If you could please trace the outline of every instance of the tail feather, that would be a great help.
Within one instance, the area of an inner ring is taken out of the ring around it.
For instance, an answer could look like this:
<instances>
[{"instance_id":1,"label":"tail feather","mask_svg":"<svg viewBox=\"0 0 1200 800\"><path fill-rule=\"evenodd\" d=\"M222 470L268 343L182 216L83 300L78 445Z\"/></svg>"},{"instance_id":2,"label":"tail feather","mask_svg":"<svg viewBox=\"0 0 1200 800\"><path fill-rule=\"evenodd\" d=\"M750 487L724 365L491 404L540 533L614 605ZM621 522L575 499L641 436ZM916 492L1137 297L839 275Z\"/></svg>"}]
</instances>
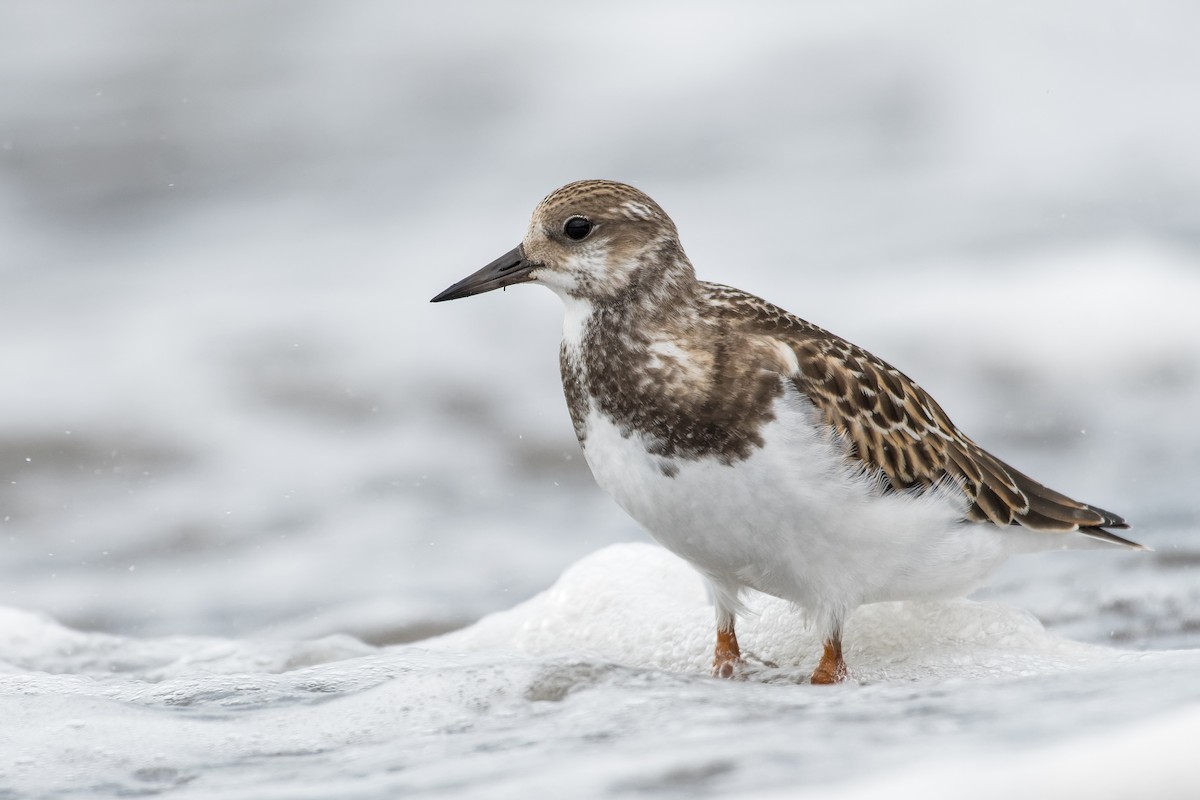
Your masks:
<instances>
[{"instance_id":1,"label":"tail feather","mask_svg":"<svg viewBox=\"0 0 1200 800\"><path fill-rule=\"evenodd\" d=\"M1101 508L1077 501L1043 485L979 449L973 454L982 479L976 491L973 519L989 519L997 524L1019 524L1029 529L1051 533L1077 531L1092 538L1141 550L1150 549L1138 543L1113 533L1110 529L1124 530L1130 527L1124 518Z\"/></svg>"},{"instance_id":2,"label":"tail feather","mask_svg":"<svg viewBox=\"0 0 1200 800\"><path fill-rule=\"evenodd\" d=\"M1095 539L1125 546L1137 550L1152 551L1152 548L1118 535L1099 527L1090 527L1086 528L1080 528L1080 533Z\"/></svg>"},{"instance_id":3,"label":"tail feather","mask_svg":"<svg viewBox=\"0 0 1200 800\"><path fill-rule=\"evenodd\" d=\"M1035 511L1044 516L1053 519L1076 524L1082 528L1091 527L1109 527L1119 529L1127 529L1130 525L1121 517L1104 509L1074 500L1035 481L1027 476L1014 471L1010 473L1021 490L1028 500L1030 511Z\"/></svg>"}]
</instances>

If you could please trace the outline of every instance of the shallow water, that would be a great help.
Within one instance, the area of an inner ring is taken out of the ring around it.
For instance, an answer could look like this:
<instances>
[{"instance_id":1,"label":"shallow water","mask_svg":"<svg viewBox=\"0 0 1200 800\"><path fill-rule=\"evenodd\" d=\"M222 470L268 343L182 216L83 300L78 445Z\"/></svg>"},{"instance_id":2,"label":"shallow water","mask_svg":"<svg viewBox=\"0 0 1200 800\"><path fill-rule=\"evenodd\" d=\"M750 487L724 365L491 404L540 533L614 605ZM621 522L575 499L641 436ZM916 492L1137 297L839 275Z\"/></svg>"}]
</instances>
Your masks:
<instances>
[{"instance_id":1,"label":"shallow water","mask_svg":"<svg viewBox=\"0 0 1200 800\"><path fill-rule=\"evenodd\" d=\"M925 795L1119 796L1135 779L1141 795L1196 795L1180 731L1195 728L1200 640L1200 315L1200 170L1196 142L1194 4L1017 3L983 12L944 2L816 8L754 4L657 7L465 4L454 11L381 3L293 6L117 3L14 4L0 10L0 88L0 607L0 796L332 797L574 795ZM672 212L700 276L753 290L887 358L928 388L972 437L1039 481L1127 516L1152 553L1076 552L1013 559L969 604L864 609L847 642L858 684L821 691L798 683L816 655L798 614L769 604L742 637L762 663L745 684L706 678L711 618L701 587L594 487L573 440L557 377L558 302L530 287L433 307L426 299L516 243L534 203L554 185L589 175L633 180Z\"/></svg>"}]
</instances>

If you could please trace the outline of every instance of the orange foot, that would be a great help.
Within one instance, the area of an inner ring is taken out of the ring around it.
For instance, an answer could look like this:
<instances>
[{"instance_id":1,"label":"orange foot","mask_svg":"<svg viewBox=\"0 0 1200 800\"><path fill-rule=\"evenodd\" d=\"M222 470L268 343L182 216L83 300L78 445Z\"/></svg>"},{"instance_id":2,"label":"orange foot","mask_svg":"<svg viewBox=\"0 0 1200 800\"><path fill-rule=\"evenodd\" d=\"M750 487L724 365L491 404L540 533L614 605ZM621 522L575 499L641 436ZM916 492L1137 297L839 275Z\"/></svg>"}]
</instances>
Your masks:
<instances>
[{"instance_id":1,"label":"orange foot","mask_svg":"<svg viewBox=\"0 0 1200 800\"><path fill-rule=\"evenodd\" d=\"M718 628L717 638L712 669L712 676L721 678L730 679L740 677L744 663L741 658L740 649L732 627L727 630Z\"/></svg>"},{"instance_id":2,"label":"orange foot","mask_svg":"<svg viewBox=\"0 0 1200 800\"><path fill-rule=\"evenodd\" d=\"M824 685L835 684L845 681L849 675L843 658L840 639L834 639L825 642L823 655L818 665L812 674L811 679L811 684Z\"/></svg>"}]
</instances>

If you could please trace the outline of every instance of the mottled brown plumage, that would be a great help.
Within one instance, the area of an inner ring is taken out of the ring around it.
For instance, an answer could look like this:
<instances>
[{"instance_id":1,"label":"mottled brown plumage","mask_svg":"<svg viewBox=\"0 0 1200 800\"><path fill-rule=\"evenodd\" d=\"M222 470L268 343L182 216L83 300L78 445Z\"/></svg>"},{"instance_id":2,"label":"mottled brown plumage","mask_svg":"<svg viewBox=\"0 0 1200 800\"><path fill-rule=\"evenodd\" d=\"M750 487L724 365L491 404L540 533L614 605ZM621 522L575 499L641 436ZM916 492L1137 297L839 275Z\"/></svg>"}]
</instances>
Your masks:
<instances>
[{"instance_id":1,"label":"mottled brown plumage","mask_svg":"<svg viewBox=\"0 0 1200 800\"><path fill-rule=\"evenodd\" d=\"M676 302L649 319L644 306L633 300L638 288L597 308L597 324L590 327L584 340L586 370L569 359L564 349L560 361L567 404L581 443L587 437L583 421L589 396L624 430L649 433L652 453L669 458L714 458L732 464L762 445L759 429L773 418L772 404L782 391L782 376L817 407L842 441L847 459L879 474L882 489L922 492L950 481L969 499L968 520L1006 526L1012 524L1050 533L1080 531L1096 538L1138 547L1104 528L1128 528L1122 517L1051 490L989 454L958 429L934 399L906 375L865 350L762 299L733 288L696 281L700 303L711 312L705 320L696 319L688 304ZM652 349L658 333L677 336L684 330L693 342L687 371ZM779 342L795 354L795 365L781 360L763 341ZM666 459L659 467L668 474L673 468ZM708 362L696 354L711 354Z\"/></svg>"},{"instance_id":2,"label":"mottled brown plumage","mask_svg":"<svg viewBox=\"0 0 1200 800\"><path fill-rule=\"evenodd\" d=\"M761 428L774 417L771 403L784 392L769 347L753 345L753 340L734 336L729 321L714 325L712 320L698 321L688 304L679 304L650 322L638 303L614 302L597 308L596 324L590 325L582 343L582 364L572 359L564 346L560 359L564 388L572 418L581 442L587 438L583 421L590 399L628 435L638 431L648 437L649 452L664 459L660 468L669 473L671 458L714 458L727 465L746 458L762 445ZM675 353L662 345L679 329L687 329L698 341L711 342L711 348Z\"/></svg>"},{"instance_id":3,"label":"mottled brown plumage","mask_svg":"<svg viewBox=\"0 0 1200 800\"><path fill-rule=\"evenodd\" d=\"M798 371L790 377L796 388L819 408L828 424L844 439L847 457L881 473L889 488L923 491L949 479L965 493L971 504L967 516L974 522L988 521L1004 526L1016 523L1033 530L1049 532L1081 531L1091 536L1136 547L1134 543L1103 528L1127 529L1125 520L1110 512L1069 498L1027 477L984 450L959 430L932 397L906 375L865 350L766 301L733 288L704 283L711 305L726 310L726 319L745 334L772 336L785 343L797 357Z\"/></svg>"},{"instance_id":4,"label":"mottled brown plumage","mask_svg":"<svg viewBox=\"0 0 1200 800\"><path fill-rule=\"evenodd\" d=\"M844 444L846 459L878 473L883 489L922 492L949 481L969 499L968 519L1053 533L1079 530L1096 538L1138 547L1104 528L1126 529L1125 520L1110 512L1069 498L1023 475L977 445L958 428L930 395L903 373L863 349L764 300L731 287L697 281L680 244L674 223L656 203L629 185L606 181L583 181L564 186L547 196L535 217L548 241L568 244L559 229L562 219L584 208L599 221L598 209L606 209L608 264L631 264L622 281L608 281L613 275L577 273L573 293L596 302L596 323L587 330L580 356L595 363L574 364L564 351L560 360L565 394L580 442L587 436L582 421L589 396L624 430L652 433L653 453L666 457L714 457L727 464L746 458L761 442L758 430L773 418L771 406L782 390L781 375L816 406ZM676 359L654 349L656 341L688 341L687 359ZM796 358L781 361L771 344L785 346ZM666 460L659 468L668 473L672 468Z\"/></svg>"}]
</instances>

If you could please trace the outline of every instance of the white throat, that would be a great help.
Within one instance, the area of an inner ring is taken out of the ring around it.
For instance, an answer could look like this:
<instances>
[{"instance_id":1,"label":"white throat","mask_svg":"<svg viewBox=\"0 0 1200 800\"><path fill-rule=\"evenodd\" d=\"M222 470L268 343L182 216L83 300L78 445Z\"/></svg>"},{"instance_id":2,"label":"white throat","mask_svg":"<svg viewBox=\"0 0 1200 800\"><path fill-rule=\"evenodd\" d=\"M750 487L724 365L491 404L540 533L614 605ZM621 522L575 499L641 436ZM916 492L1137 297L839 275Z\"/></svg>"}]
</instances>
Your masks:
<instances>
[{"instance_id":1,"label":"white throat","mask_svg":"<svg viewBox=\"0 0 1200 800\"><path fill-rule=\"evenodd\" d=\"M574 356L578 356L586 330L588 324L591 320L594 308L592 302L586 299L575 297L564 293L559 295L563 302L564 308L563 331L563 347Z\"/></svg>"}]
</instances>

